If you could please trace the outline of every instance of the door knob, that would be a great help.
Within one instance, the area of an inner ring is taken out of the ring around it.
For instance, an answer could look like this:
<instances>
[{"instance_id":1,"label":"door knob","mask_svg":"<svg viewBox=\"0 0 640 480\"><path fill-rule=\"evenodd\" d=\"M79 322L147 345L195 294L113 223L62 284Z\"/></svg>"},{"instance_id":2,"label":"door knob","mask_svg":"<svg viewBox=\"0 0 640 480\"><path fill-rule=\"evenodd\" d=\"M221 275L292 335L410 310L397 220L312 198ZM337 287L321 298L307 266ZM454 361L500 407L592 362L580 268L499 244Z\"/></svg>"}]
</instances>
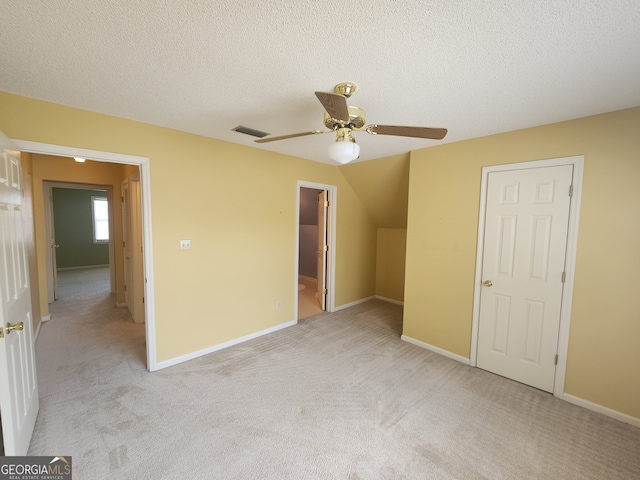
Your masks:
<instances>
[{"instance_id":1,"label":"door knob","mask_svg":"<svg viewBox=\"0 0 640 480\"><path fill-rule=\"evenodd\" d=\"M19 323L12 325L9 323L6 324L6 333L7 335L11 333L11 331L16 330L20 331L23 330L24 326L24 324L23 322L19 322Z\"/></svg>"},{"instance_id":2,"label":"door knob","mask_svg":"<svg viewBox=\"0 0 640 480\"><path fill-rule=\"evenodd\" d=\"M487 287L491 287L493 285L491 280L485 280L483 283L483 285Z\"/></svg>"}]
</instances>

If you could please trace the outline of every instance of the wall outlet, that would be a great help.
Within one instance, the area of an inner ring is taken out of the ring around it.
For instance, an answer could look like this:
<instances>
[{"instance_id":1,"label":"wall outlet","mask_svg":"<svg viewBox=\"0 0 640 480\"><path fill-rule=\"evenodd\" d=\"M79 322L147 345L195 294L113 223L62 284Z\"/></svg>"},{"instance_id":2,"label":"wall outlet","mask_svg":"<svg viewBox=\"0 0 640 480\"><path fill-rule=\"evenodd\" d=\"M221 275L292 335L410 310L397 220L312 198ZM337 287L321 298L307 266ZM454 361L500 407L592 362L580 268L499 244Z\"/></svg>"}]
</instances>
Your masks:
<instances>
[{"instance_id":1,"label":"wall outlet","mask_svg":"<svg viewBox=\"0 0 640 480\"><path fill-rule=\"evenodd\" d=\"M280 310L282 306L280 301L277 301L276 304L276 309L279 310Z\"/></svg>"},{"instance_id":2,"label":"wall outlet","mask_svg":"<svg viewBox=\"0 0 640 480\"><path fill-rule=\"evenodd\" d=\"M191 250L191 240L180 240L180 250Z\"/></svg>"}]
</instances>

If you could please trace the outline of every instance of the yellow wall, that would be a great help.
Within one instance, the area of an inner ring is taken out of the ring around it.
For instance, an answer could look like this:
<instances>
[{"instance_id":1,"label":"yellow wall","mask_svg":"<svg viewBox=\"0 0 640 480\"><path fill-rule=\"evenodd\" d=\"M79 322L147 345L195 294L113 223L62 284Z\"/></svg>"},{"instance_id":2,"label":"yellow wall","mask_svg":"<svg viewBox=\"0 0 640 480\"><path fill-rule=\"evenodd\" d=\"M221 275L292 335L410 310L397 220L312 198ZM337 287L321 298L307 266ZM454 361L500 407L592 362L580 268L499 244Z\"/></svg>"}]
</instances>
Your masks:
<instances>
[{"instance_id":1,"label":"yellow wall","mask_svg":"<svg viewBox=\"0 0 640 480\"><path fill-rule=\"evenodd\" d=\"M405 259L406 251L406 229L379 228L377 238L376 281L376 295L390 300L394 300L398 302L403 302L404 298Z\"/></svg>"},{"instance_id":2,"label":"yellow wall","mask_svg":"<svg viewBox=\"0 0 640 480\"><path fill-rule=\"evenodd\" d=\"M640 107L617 112L434 147L412 152L409 197L404 327L404 335L468 358L470 350L476 246L482 166L579 155L584 155L585 161L573 303L565 388L566 393L635 417L640 418L640 257Z\"/></svg>"},{"instance_id":3,"label":"yellow wall","mask_svg":"<svg viewBox=\"0 0 640 480\"><path fill-rule=\"evenodd\" d=\"M370 216L337 167L63 106L0 92L0 129L10 138L141 156L150 158L151 198L153 241L157 361L165 361L291 321L295 318L294 297L297 287L295 266L296 218L296 180L337 185L336 306L357 301L375 294L376 228ZM179 251L179 239L192 239L192 251ZM275 309L278 301L283 305L281 310Z\"/></svg>"}]
</instances>

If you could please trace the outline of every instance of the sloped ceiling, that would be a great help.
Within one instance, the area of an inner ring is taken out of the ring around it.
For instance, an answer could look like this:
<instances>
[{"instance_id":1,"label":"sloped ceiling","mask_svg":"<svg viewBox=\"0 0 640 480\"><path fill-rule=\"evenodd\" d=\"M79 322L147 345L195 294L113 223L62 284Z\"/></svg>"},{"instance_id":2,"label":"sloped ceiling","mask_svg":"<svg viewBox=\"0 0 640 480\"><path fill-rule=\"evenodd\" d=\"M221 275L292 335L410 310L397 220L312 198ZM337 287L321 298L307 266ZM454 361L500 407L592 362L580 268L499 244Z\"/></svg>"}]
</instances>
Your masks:
<instances>
[{"instance_id":1,"label":"sloped ceiling","mask_svg":"<svg viewBox=\"0 0 640 480\"><path fill-rule=\"evenodd\" d=\"M312 92L329 91L339 82L350 81L358 85L350 103L366 109L368 123L442 127L450 129L445 143L631 107L640 105L640 3L636 0L596 1L574 0L509 1L505 0L379 0L323 1L193 0L182 2L171 0L3 0L0 4L0 90L331 164L325 152L334 134L312 136L256 145L253 138L231 130L239 124L276 135L322 129L323 109ZM396 155L439 143L429 140L361 134L355 135L361 147L361 161Z\"/></svg>"},{"instance_id":2,"label":"sloped ceiling","mask_svg":"<svg viewBox=\"0 0 640 480\"><path fill-rule=\"evenodd\" d=\"M394 228L407 229L407 223L409 178L409 154L402 154L366 162L357 162L339 167L341 172L363 204L376 225L380 228Z\"/></svg>"}]
</instances>

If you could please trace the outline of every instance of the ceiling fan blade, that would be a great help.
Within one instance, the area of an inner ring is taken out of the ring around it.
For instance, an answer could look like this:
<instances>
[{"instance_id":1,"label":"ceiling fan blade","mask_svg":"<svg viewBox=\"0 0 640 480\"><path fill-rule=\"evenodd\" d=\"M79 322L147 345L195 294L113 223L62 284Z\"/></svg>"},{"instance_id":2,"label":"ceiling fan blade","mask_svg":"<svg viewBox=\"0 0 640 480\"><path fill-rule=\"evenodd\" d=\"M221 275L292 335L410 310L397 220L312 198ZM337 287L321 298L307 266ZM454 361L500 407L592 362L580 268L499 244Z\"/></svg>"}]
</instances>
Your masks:
<instances>
[{"instance_id":1,"label":"ceiling fan blade","mask_svg":"<svg viewBox=\"0 0 640 480\"><path fill-rule=\"evenodd\" d=\"M264 143L282 140L292 138L311 135L318 134L333 132L330 130L325 131L315 130L311 131L298 133L285 135L274 137L265 137L254 141L257 143Z\"/></svg>"},{"instance_id":2,"label":"ceiling fan blade","mask_svg":"<svg viewBox=\"0 0 640 480\"><path fill-rule=\"evenodd\" d=\"M411 137L431 139L439 140L445 137L447 133L447 129L439 128L417 127L385 125L372 125L367 126L365 130L369 133L373 134L390 135Z\"/></svg>"},{"instance_id":3,"label":"ceiling fan blade","mask_svg":"<svg viewBox=\"0 0 640 480\"><path fill-rule=\"evenodd\" d=\"M347 123L350 118L346 97L337 93L319 92L315 92L315 94L331 118Z\"/></svg>"}]
</instances>

